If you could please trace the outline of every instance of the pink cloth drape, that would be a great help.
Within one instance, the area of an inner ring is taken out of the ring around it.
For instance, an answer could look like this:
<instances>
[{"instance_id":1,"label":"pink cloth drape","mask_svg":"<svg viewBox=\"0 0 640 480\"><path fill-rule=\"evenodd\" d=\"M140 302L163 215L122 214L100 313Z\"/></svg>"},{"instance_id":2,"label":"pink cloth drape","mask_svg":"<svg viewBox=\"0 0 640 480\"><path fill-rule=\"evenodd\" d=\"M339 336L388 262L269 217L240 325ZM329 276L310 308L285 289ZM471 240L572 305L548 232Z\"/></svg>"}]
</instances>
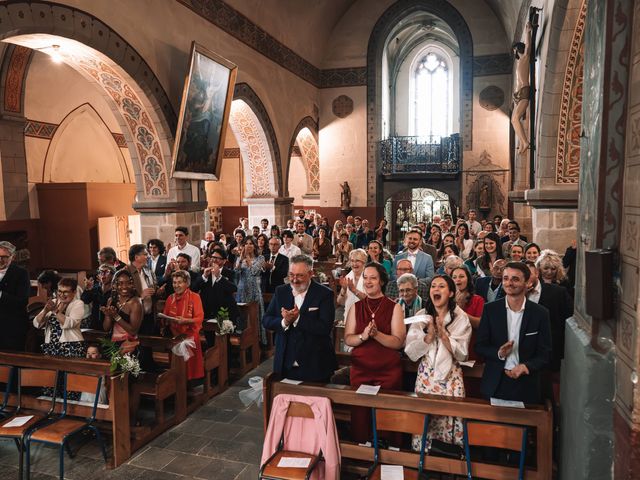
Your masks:
<instances>
[{"instance_id":1,"label":"pink cloth drape","mask_svg":"<svg viewBox=\"0 0 640 480\"><path fill-rule=\"evenodd\" d=\"M341 457L338 436L330 400L324 397L305 396L281 394L275 397L273 404L263 447L261 466L275 453L284 431L284 450L298 451L315 455L321 450L324 460L318 466L310 479L315 480L339 480L340 474ZM314 419L293 417L286 417L290 402L297 402L309 405L314 413Z\"/></svg>"}]
</instances>

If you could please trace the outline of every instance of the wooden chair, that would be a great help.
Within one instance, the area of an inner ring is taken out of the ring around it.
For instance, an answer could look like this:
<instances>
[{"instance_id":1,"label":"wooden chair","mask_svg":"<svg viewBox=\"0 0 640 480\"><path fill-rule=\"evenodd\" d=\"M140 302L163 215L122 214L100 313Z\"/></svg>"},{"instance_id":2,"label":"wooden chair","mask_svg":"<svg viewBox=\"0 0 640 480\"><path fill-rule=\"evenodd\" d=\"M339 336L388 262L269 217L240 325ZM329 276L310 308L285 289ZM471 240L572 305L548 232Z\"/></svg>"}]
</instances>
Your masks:
<instances>
[{"instance_id":1,"label":"wooden chair","mask_svg":"<svg viewBox=\"0 0 640 480\"><path fill-rule=\"evenodd\" d=\"M230 373L237 376L241 377L259 365L260 359L259 327L258 310L258 302L252 302L245 304L239 304L240 315L244 317L246 328L239 334L231 334L229 340L232 351L238 354L240 364L239 368L230 368Z\"/></svg>"},{"instance_id":2,"label":"wooden chair","mask_svg":"<svg viewBox=\"0 0 640 480\"><path fill-rule=\"evenodd\" d=\"M372 419L374 438L374 463L368 471L367 478L371 480L379 480L381 477L381 469L378 436L378 430L394 432L408 433L421 436L421 444L417 469L415 470L407 468L404 469L404 478L410 480L426 478L423 473L427 434L429 422L429 415L418 413L397 410L377 409L372 407Z\"/></svg>"},{"instance_id":3,"label":"wooden chair","mask_svg":"<svg viewBox=\"0 0 640 480\"><path fill-rule=\"evenodd\" d=\"M6 418L10 414L7 408L10 394L16 371L15 367L4 366L0 366L0 383L5 383L5 390L3 396L2 404L0 406L0 418Z\"/></svg>"},{"instance_id":4,"label":"wooden chair","mask_svg":"<svg viewBox=\"0 0 640 480\"><path fill-rule=\"evenodd\" d=\"M18 396L16 410L6 418L0 422L0 438L6 438L14 440L19 451L19 478L23 479L23 471L25 436L36 426L50 420L54 412L56 399L56 392L58 372L53 370L29 369L18 369ZM6 426L9 422L20 417L28 416L23 412L22 401L22 389L26 387L48 387L54 390L50 404L50 408L47 413L37 412L29 412L31 418L22 425L18 426Z\"/></svg>"},{"instance_id":5,"label":"wooden chair","mask_svg":"<svg viewBox=\"0 0 640 480\"><path fill-rule=\"evenodd\" d=\"M91 431L95 433L96 438L100 445L105 462L107 461L107 457L104 442L98 429L93 423L96 418L96 411L103 378L99 376L64 373L64 391L62 412L60 416L42 426L37 426L30 431L26 437L27 475L27 480L30 476L30 447L33 442L59 446L59 464L60 480L64 480L64 452L66 448L70 456L73 456L67 442L69 438L85 431ZM95 394L91 416L85 419L67 416L68 394L67 390Z\"/></svg>"},{"instance_id":6,"label":"wooden chair","mask_svg":"<svg viewBox=\"0 0 640 480\"><path fill-rule=\"evenodd\" d=\"M526 427L498 423L470 420L465 419L463 423L464 431L464 444L467 469L467 476L468 480L472 480L472 465L470 451L470 445L479 446L491 447L516 451L520 452L519 470L518 479L522 480L524 473L524 463L526 451L527 429Z\"/></svg>"},{"instance_id":7,"label":"wooden chair","mask_svg":"<svg viewBox=\"0 0 640 480\"><path fill-rule=\"evenodd\" d=\"M284 433L276 451L261 467L259 475L259 480L308 480L316 467L322 459L321 451L316 455L301 452L284 450ZM296 417L314 419L314 414L310 406L306 404L298 402L291 402L287 411L286 417ZM290 458L294 458L309 459L308 467L302 468L278 467L279 462L283 457Z\"/></svg>"}]
</instances>

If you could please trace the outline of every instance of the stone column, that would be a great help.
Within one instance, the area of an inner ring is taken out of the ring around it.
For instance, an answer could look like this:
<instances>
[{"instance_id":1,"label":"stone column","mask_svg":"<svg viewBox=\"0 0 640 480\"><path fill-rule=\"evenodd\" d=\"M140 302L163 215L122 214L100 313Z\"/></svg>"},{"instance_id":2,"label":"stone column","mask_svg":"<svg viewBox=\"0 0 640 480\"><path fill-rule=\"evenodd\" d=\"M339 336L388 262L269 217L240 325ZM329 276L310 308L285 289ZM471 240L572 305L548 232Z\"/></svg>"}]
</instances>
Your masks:
<instances>
[{"instance_id":1,"label":"stone column","mask_svg":"<svg viewBox=\"0 0 640 480\"><path fill-rule=\"evenodd\" d=\"M0 146L2 170L2 176L4 187L4 201L6 212L6 220L26 219L30 218L30 212L28 192L28 181L24 137L25 121L23 117L17 118L4 117L0 122Z\"/></svg>"},{"instance_id":2,"label":"stone column","mask_svg":"<svg viewBox=\"0 0 640 480\"><path fill-rule=\"evenodd\" d=\"M281 226L286 225L287 220L293 218L293 197L281 197L279 198L249 198L243 199L248 205L249 226L260 225L261 218L267 218L271 226L275 224Z\"/></svg>"}]
</instances>

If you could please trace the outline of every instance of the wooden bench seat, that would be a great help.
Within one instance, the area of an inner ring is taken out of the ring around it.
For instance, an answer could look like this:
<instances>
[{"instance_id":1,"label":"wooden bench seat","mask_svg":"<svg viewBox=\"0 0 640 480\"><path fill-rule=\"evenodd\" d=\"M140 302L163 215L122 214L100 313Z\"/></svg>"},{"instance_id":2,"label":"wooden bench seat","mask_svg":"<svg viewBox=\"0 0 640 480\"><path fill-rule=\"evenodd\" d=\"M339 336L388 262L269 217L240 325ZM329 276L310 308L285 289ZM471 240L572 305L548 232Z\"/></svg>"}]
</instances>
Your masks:
<instances>
[{"instance_id":1,"label":"wooden bench seat","mask_svg":"<svg viewBox=\"0 0 640 480\"><path fill-rule=\"evenodd\" d=\"M241 377L258 366L260 361L259 323L258 314L258 302L251 302L238 305L241 317L244 321L245 328L240 334L234 333L229 336L229 345L231 348L231 354L239 359L239 367L230 367L230 374L237 377Z\"/></svg>"}]
</instances>

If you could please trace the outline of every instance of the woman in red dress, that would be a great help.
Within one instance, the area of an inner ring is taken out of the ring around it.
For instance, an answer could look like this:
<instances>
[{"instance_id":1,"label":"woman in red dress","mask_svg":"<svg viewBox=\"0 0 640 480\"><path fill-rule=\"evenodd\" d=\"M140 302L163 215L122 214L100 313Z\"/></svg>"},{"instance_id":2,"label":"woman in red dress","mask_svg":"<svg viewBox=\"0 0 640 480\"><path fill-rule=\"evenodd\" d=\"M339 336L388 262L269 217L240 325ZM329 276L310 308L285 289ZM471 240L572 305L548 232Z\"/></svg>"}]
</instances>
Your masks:
<instances>
[{"instance_id":1,"label":"woman in red dress","mask_svg":"<svg viewBox=\"0 0 640 480\"><path fill-rule=\"evenodd\" d=\"M475 294L471 273L464 265L453 270L451 276L456 286L456 303L467 315L471 324L473 331L468 350L468 356L467 360L480 360L476 354L474 348L476 331L479 326L484 304L484 299L479 295Z\"/></svg>"},{"instance_id":2,"label":"woman in red dress","mask_svg":"<svg viewBox=\"0 0 640 480\"><path fill-rule=\"evenodd\" d=\"M170 330L174 336L183 335L193 340L195 344L195 348L191 350L192 355L187 362L187 374L188 380L192 380L204 377L203 356L199 333L203 323L204 315L202 304L200 296L189 289L190 281L190 277L188 273L184 271L177 271L172 274L172 280L175 294L168 296L163 313L168 316L177 319L170 322Z\"/></svg>"},{"instance_id":3,"label":"woman in red dress","mask_svg":"<svg viewBox=\"0 0 640 480\"><path fill-rule=\"evenodd\" d=\"M366 297L354 304L347 314L344 338L346 345L353 347L350 374L351 387L358 387L363 384L380 386L384 389L401 391L403 374L400 353L405 340L406 330L404 323L404 313L401 307L383 294L388 280L388 274L383 266L375 262L370 262L365 266L363 274ZM362 407L353 407L351 417L352 435L354 441L363 442L371 439L371 429L370 410Z\"/></svg>"}]
</instances>

